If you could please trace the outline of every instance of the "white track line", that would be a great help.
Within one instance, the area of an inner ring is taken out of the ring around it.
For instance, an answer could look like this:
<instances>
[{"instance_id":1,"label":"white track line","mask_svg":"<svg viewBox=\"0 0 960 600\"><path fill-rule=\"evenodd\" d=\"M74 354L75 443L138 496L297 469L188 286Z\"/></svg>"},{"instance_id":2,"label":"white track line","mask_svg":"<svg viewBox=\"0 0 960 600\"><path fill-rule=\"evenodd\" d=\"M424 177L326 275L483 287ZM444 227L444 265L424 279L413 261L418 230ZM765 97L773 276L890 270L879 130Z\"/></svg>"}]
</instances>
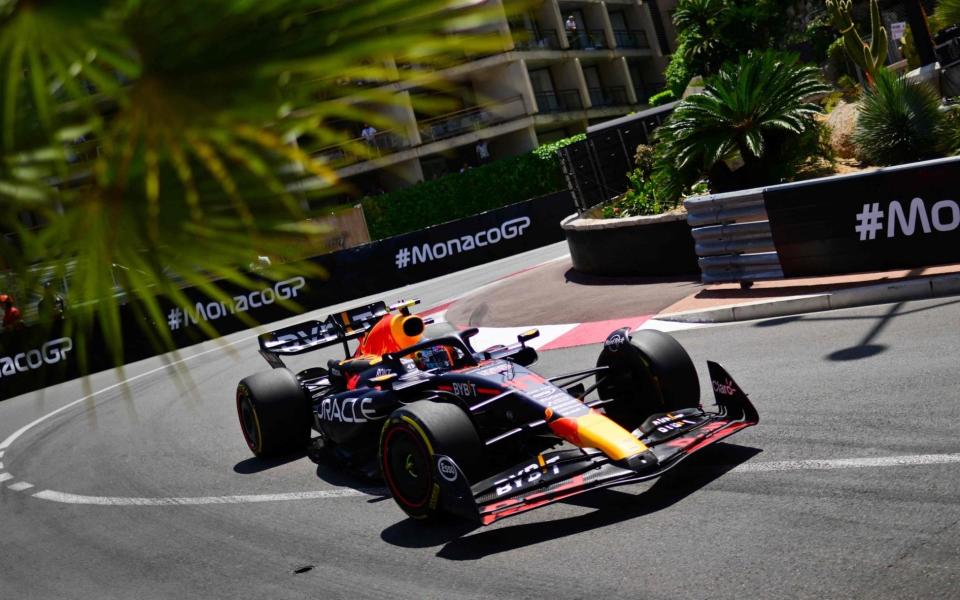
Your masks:
<instances>
[{"instance_id":1,"label":"white track line","mask_svg":"<svg viewBox=\"0 0 960 600\"><path fill-rule=\"evenodd\" d=\"M388 493L385 488L375 488L367 490L358 490L348 489L272 494L196 497L145 498L89 496L71 494L48 490L35 493L32 497L50 501L69 504L111 506L185 506L223 504L236 504L283 501L310 500L364 496L382 496Z\"/></svg>"},{"instance_id":2,"label":"white track line","mask_svg":"<svg viewBox=\"0 0 960 600\"><path fill-rule=\"evenodd\" d=\"M233 504L288 501L330 499L371 495L387 495L387 489L372 488L363 490L347 489L275 494L199 497L153 498L110 497L77 495L48 490L35 493L32 497L54 502L79 505L119 506L187 506L221 504ZM796 471L803 470L833 470L840 469L917 466L960 463L960 454L926 454L880 457L759 462L741 464L730 470L730 474Z\"/></svg>"},{"instance_id":3,"label":"white track line","mask_svg":"<svg viewBox=\"0 0 960 600\"><path fill-rule=\"evenodd\" d=\"M98 395L195 358L216 351L222 351L225 346L232 346L257 338L258 334L219 344L214 347L162 365L91 393L40 417L18 429L0 443L0 458L4 455L5 451L18 439L32 428ZM244 496L228 496L210 497L198 499L181 498L155 500L174 500L166 504L208 504L250 502L296 499L301 499L302 494L320 494L316 497L336 497L364 494L353 490L339 490L330 492L313 492L286 494ZM69 503L71 499L92 497L78 496L47 490L33 496ZM496 284L517 273L513 273L500 279L495 280L470 291L437 303L439 305L452 303L466 295ZM567 258L569 253L543 262L535 266L539 266ZM10 473L0 473L0 483L15 478ZM479 269L490 265L478 265L464 271ZM121 499L125 500L142 500L148 503L155 499ZM257 330L266 330L267 325L260 325ZM110 498L100 498L110 504ZM95 503L93 502L72 502L76 503ZM0 469L4 468L0 462Z\"/></svg>"},{"instance_id":4,"label":"white track line","mask_svg":"<svg viewBox=\"0 0 960 600\"><path fill-rule=\"evenodd\" d=\"M25 425L6 438L0 445L0 451L4 451L8 448L20 437L29 430L43 422L59 414L100 394L125 385L129 383L200 356L216 351L223 351L222 347L218 346L163 365L91 393L67 404ZM232 342L227 342L228 346L255 338L255 335Z\"/></svg>"},{"instance_id":5,"label":"white track line","mask_svg":"<svg viewBox=\"0 0 960 600\"><path fill-rule=\"evenodd\" d=\"M22 491L35 487L31 484L26 482L19 482L8 486L8 489L15 491Z\"/></svg>"},{"instance_id":6,"label":"white track line","mask_svg":"<svg viewBox=\"0 0 960 600\"><path fill-rule=\"evenodd\" d=\"M770 472L805 470L826 470L856 468L883 467L914 466L960 463L960 454L933 454L877 457L823 460L806 460L745 463L737 466L730 472L741 473Z\"/></svg>"}]
</instances>

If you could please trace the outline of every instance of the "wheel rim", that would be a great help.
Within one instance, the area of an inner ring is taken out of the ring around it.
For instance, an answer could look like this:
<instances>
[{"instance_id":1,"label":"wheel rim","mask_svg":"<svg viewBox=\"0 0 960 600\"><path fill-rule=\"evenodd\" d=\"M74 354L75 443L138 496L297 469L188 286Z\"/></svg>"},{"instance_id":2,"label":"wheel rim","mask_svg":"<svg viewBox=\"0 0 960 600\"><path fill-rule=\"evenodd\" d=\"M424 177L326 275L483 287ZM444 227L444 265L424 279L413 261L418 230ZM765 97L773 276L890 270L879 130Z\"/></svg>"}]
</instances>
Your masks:
<instances>
[{"instance_id":1,"label":"wheel rim","mask_svg":"<svg viewBox=\"0 0 960 600\"><path fill-rule=\"evenodd\" d=\"M425 505L430 496L433 486L433 472L429 453L419 435L402 425L393 427L387 431L384 441L383 469L389 486L395 498L403 505L410 508L418 508Z\"/></svg>"},{"instance_id":2,"label":"wheel rim","mask_svg":"<svg viewBox=\"0 0 960 600\"><path fill-rule=\"evenodd\" d=\"M256 412L248 395L243 388L239 388L237 395L237 407L243 435L251 450L255 452L260 448L260 440L259 421Z\"/></svg>"}]
</instances>

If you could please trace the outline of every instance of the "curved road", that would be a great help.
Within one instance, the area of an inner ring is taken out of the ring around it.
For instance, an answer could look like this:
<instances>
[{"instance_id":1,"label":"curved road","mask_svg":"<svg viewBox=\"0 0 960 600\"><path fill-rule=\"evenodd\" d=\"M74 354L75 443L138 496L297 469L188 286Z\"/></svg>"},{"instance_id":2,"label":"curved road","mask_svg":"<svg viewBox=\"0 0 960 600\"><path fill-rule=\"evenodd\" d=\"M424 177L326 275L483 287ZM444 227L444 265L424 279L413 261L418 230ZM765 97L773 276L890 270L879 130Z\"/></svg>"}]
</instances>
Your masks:
<instances>
[{"instance_id":1,"label":"curved road","mask_svg":"<svg viewBox=\"0 0 960 600\"><path fill-rule=\"evenodd\" d=\"M237 427L232 393L239 377L265 367L249 331L226 338L232 353L213 343L183 351L179 370L154 359L126 368L126 391L112 373L91 377L92 396L75 382L0 403L1 471L12 475L0 485L0 596L7 598L512 598L579 598L604 595L635 598L855 598L954 597L960 586L960 419L957 324L960 320L960 299L887 305L677 332L700 367L707 358L720 359L758 406L762 424L730 438L658 482L598 492L479 529L456 525L428 529L406 520L378 484L300 459L273 464L251 458ZM563 244L383 295L387 298L419 294L427 308L517 270L563 254ZM593 362L598 345L543 352L538 370L551 375ZM63 410L26 429L20 428L59 409Z\"/></svg>"}]
</instances>

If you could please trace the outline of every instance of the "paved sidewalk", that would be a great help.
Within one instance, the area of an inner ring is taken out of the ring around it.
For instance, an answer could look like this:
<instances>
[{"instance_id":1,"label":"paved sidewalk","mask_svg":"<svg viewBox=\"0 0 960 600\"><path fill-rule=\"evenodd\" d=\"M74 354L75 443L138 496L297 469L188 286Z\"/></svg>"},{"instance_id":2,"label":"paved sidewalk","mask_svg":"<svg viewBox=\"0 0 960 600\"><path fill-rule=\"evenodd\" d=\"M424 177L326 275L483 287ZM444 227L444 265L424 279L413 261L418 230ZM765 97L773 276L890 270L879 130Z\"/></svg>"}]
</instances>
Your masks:
<instances>
[{"instance_id":1,"label":"paved sidewalk","mask_svg":"<svg viewBox=\"0 0 960 600\"><path fill-rule=\"evenodd\" d=\"M682 278L608 278L584 276L572 270L570 261L568 257L514 275L455 302L446 312L446 321L461 327L514 327L535 324L582 324L615 319L651 319L684 323L717 323L789 315L822 310L960 294L960 264L913 269L828 277L759 282L746 290L735 284L702 286L697 276Z\"/></svg>"}]
</instances>

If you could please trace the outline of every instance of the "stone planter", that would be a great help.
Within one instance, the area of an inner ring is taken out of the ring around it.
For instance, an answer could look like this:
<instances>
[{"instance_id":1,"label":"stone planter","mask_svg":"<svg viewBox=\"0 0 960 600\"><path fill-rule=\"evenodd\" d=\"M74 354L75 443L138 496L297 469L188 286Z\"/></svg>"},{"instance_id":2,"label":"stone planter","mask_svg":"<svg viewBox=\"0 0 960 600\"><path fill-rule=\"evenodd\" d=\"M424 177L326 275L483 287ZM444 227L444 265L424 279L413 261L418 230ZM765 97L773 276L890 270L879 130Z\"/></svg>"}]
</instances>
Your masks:
<instances>
[{"instance_id":1,"label":"stone planter","mask_svg":"<svg viewBox=\"0 0 960 600\"><path fill-rule=\"evenodd\" d=\"M561 223L565 233L574 269L585 274L609 276L658 276L699 274L698 262L685 213L610 219L581 218L573 214Z\"/></svg>"}]
</instances>

